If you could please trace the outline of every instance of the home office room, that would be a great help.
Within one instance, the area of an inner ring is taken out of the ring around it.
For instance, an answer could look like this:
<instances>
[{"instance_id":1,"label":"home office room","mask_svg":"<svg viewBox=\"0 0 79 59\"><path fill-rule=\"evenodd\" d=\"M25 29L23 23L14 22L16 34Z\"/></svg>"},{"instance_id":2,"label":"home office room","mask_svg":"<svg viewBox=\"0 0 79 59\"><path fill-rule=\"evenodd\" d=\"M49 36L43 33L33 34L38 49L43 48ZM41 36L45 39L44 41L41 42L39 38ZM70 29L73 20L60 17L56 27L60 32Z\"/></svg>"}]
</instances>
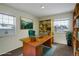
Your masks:
<instances>
[{"instance_id":1,"label":"home office room","mask_svg":"<svg viewBox=\"0 0 79 59\"><path fill-rule=\"evenodd\" d=\"M56 4L52 3L0 3L0 56L77 56L79 55L79 51L78 49L79 47L77 47L77 48L74 46L78 45L79 42L77 41L76 43L78 44L75 44L75 41L72 40L75 38L72 39L73 36L71 36L75 33L72 32L77 30L73 29L73 25L76 23L72 24L74 22L73 19L73 14L77 8L78 11L79 4L73 3L54 3ZM76 50L74 49L76 48Z\"/></svg>"}]
</instances>

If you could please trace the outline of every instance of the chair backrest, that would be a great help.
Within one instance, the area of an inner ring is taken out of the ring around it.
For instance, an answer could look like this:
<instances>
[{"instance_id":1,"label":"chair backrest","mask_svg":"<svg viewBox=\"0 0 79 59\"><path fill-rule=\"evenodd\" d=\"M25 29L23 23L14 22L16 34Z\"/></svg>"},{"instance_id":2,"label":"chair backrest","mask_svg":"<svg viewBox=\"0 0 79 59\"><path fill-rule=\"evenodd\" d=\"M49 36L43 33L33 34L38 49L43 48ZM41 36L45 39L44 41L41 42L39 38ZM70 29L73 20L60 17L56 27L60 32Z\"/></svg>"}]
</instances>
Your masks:
<instances>
[{"instance_id":1,"label":"chair backrest","mask_svg":"<svg viewBox=\"0 0 79 59\"><path fill-rule=\"evenodd\" d=\"M30 30L28 31L29 37L34 37L35 35L35 31L34 30Z\"/></svg>"}]
</instances>

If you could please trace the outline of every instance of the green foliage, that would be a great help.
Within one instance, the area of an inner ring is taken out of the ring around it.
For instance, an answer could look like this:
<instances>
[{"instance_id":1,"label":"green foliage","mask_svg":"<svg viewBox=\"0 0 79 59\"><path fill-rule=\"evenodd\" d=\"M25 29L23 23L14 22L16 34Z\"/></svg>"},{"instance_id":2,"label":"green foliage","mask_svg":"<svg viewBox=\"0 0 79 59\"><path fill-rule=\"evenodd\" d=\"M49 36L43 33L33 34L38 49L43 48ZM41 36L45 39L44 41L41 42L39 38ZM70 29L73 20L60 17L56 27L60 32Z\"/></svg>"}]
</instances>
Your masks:
<instances>
[{"instance_id":1,"label":"green foliage","mask_svg":"<svg viewBox=\"0 0 79 59\"><path fill-rule=\"evenodd\" d=\"M66 33L66 39L68 40L72 40L72 32L68 31Z\"/></svg>"},{"instance_id":2,"label":"green foliage","mask_svg":"<svg viewBox=\"0 0 79 59\"><path fill-rule=\"evenodd\" d=\"M21 29L33 29L33 23L31 22L27 22L23 20L21 20Z\"/></svg>"}]
</instances>

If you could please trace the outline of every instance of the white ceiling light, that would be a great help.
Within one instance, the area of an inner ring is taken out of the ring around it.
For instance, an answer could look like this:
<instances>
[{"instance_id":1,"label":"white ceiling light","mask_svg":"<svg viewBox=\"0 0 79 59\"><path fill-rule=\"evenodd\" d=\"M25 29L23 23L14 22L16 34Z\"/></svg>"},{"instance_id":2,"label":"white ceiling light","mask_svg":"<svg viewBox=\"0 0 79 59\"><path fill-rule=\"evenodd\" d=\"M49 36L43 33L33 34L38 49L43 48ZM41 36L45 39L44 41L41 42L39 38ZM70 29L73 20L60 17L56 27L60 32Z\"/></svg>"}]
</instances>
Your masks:
<instances>
[{"instance_id":1,"label":"white ceiling light","mask_svg":"<svg viewBox=\"0 0 79 59\"><path fill-rule=\"evenodd\" d=\"M46 6L41 6L42 9L46 8L44 7Z\"/></svg>"}]
</instances>

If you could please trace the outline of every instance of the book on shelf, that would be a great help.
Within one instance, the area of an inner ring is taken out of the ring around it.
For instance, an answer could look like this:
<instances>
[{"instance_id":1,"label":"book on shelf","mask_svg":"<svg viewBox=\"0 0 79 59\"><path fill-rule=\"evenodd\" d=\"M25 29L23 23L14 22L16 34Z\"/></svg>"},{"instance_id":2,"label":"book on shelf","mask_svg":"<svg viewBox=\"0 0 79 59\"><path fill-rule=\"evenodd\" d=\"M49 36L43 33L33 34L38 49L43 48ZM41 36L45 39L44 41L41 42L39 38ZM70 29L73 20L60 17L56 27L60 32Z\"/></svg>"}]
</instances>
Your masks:
<instances>
[{"instance_id":1,"label":"book on shelf","mask_svg":"<svg viewBox=\"0 0 79 59\"><path fill-rule=\"evenodd\" d=\"M79 28L79 18L77 18L76 23L76 27Z\"/></svg>"},{"instance_id":2,"label":"book on shelf","mask_svg":"<svg viewBox=\"0 0 79 59\"><path fill-rule=\"evenodd\" d=\"M79 41L79 31L78 33L77 37L78 36L77 40Z\"/></svg>"}]
</instances>

